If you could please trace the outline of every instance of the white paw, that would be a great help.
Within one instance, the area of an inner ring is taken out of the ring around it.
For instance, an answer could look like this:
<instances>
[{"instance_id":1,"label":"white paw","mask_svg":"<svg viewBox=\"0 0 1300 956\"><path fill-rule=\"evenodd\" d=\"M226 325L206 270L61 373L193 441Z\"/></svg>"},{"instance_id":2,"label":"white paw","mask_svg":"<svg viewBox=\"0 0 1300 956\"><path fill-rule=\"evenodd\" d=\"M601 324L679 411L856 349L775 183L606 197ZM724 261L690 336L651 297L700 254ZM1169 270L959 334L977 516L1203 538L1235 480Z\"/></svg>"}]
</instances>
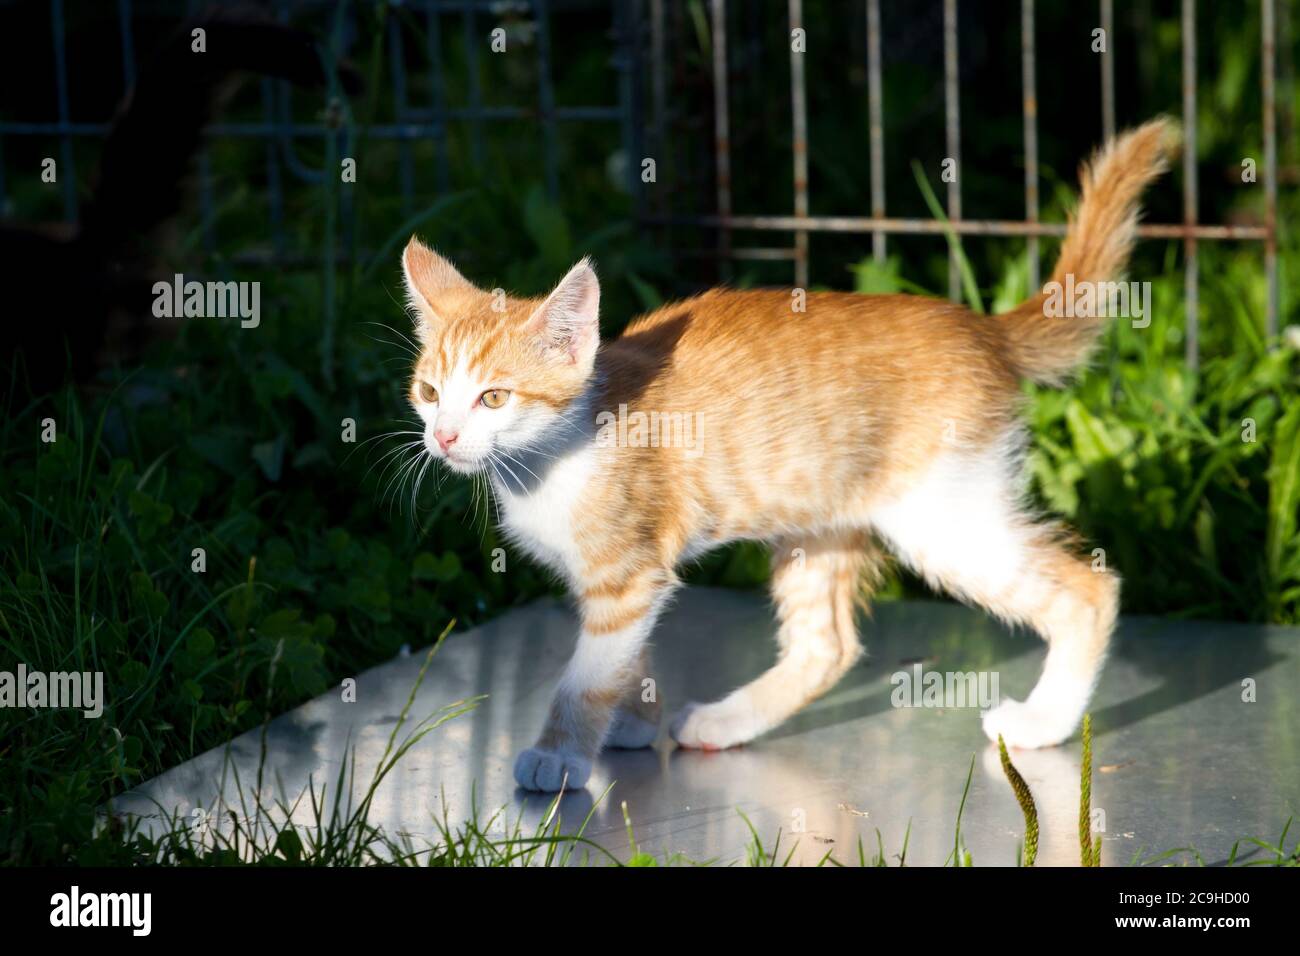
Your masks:
<instances>
[{"instance_id":1,"label":"white paw","mask_svg":"<svg viewBox=\"0 0 1300 956\"><path fill-rule=\"evenodd\" d=\"M996 744L1000 734L1008 747L1034 749L1055 746L1069 738L1077 726L1079 719L1075 713L1005 698L1002 703L988 711L983 718L983 728L987 737Z\"/></svg>"},{"instance_id":2,"label":"white paw","mask_svg":"<svg viewBox=\"0 0 1300 956\"><path fill-rule=\"evenodd\" d=\"M605 741L605 746L620 749L639 749L649 747L653 744L658 735L659 726L657 721L653 722L629 710L620 708L616 711L614 719Z\"/></svg>"},{"instance_id":3,"label":"white paw","mask_svg":"<svg viewBox=\"0 0 1300 956\"><path fill-rule=\"evenodd\" d=\"M592 768L592 761L574 752L546 750L534 747L521 752L514 765L514 778L519 786L528 790L547 792L557 792L563 789L581 789L587 784Z\"/></svg>"},{"instance_id":4,"label":"white paw","mask_svg":"<svg viewBox=\"0 0 1300 956\"><path fill-rule=\"evenodd\" d=\"M670 726L670 733L680 746L693 749L714 750L726 749L747 742L758 733L752 713L729 699L711 704L689 703L675 715Z\"/></svg>"}]
</instances>

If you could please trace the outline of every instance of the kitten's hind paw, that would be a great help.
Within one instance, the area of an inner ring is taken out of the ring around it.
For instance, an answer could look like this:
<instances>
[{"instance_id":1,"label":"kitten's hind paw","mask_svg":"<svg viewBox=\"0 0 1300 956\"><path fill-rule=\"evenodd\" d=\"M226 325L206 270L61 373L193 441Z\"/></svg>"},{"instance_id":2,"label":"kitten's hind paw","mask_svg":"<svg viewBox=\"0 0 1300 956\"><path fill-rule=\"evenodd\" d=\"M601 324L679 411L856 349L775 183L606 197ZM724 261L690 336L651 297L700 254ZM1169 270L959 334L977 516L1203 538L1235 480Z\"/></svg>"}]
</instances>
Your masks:
<instances>
[{"instance_id":1,"label":"kitten's hind paw","mask_svg":"<svg viewBox=\"0 0 1300 956\"><path fill-rule=\"evenodd\" d=\"M1008 747L1024 749L1035 749L1055 746L1070 738L1080 719L1062 708L1048 708L1026 702L1004 699L1000 704L987 712L983 718L983 728L987 737L996 744L1000 734Z\"/></svg>"},{"instance_id":2,"label":"kitten's hind paw","mask_svg":"<svg viewBox=\"0 0 1300 956\"><path fill-rule=\"evenodd\" d=\"M752 714L730 699L710 704L689 703L675 715L670 726L670 734L682 748L711 751L727 749L747 742L758 733Z\"/></svg>"},{"instance_id":3,"label":"kitten's hind paw","mask_svg":"<svg viewBox=\"0 0 1300 956\"><path fill-rule=\"evenodd\" d=\"M592 762L580 754L563 751L553 751L534 747L521 752L514 765L514 777L518 785L527 790L546 792L558 792L563 789L577 790L584 788L591 774Z\"/></svg>"},{"instance_id":4,"label":"kitten's hind paw","mask_svg":"<svg viewBox=\"0 0 1300 956\"><path fill-rule=\"evenodd\" d=\"M609 748L622 749L638 749L651 747L658 735L659 725L657 720L653 722L630 710L621 708L616 711L610 730L606 737L605 746Z\"/></svg>"}]
</instances>

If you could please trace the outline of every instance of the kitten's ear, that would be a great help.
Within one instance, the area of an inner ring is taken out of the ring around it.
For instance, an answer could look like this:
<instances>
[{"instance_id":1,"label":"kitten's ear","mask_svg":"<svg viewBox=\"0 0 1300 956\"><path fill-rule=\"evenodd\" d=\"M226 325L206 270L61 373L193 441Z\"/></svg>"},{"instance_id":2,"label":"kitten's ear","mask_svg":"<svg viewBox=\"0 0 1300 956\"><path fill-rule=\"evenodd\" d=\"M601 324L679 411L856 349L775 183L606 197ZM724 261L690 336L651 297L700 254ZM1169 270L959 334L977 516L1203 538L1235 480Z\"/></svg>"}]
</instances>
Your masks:
<instances>
[{"instance_id":1,"label":"kitten's ear","mask_svg":"<svg viewBox=\"0 0 1300 956\"><path fill-rule=\"evenodd\" d=\"M598 323L600 288L596 274L588 258L584 258L570 270L528 320L527 327L545 338L546 347L565 356L570 363L588 367L592 364L599 341L599 327Z\"/></svg>"},{"instance_id":2,"label":"kitten's ear","mask_svg":"<svg viewBox=\"0 0 1300 956\"><path fill-rule=\"evenodd\" d=\"M459 273L451 262L421 243L416 237L412 236L402 255L402 266L409 307L415 315L418 331L424 332L427 324L438 320L438 302L446 292L456 289L472 289L473 285Z\"/></svg>"}]
</instances>

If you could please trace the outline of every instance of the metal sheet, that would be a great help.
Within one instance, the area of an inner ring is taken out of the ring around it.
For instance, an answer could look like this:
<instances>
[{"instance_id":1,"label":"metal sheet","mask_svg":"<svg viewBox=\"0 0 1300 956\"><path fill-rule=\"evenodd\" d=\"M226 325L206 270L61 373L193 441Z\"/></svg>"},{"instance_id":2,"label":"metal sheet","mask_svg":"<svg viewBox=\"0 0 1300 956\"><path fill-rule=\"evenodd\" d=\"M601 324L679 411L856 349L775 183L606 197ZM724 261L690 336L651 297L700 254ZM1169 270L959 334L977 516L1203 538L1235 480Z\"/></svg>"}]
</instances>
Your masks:
<instances>
[{"instance_id":1,"label":"metal sheet","mask_svg":"<svg viewBox=\"0 0 1300 956\"><path fill-rule=\"evenodd\" d=\"M869 654L836 689L786 724L742 749L713 754L677 750L663 733L655 749L602 754L587 790L565 795L559 808L567 827L582 819L608 784L614 787L596 806L586 834L624 858L630 852L620 804L625 801L643 852L684 854L695 860L743 860L749 833L741 811L770 845L780 829L784 848L798 842L793 862L813 863L829 851L847 863L855 859L858 838L874 853L877 828L887 856L898 854L910 823L909 864L941 864L949 857L967 770L975 762L961 833L976 865L1011 865L1024 828L1021 813L973 709L895 708L890 676L922 660L925 670L996 672L1001 694L1022 698L1039 671L1044 648L1033 635L1011 633L978 611L939 602L881 603L861 627ZM1273 841L1300 802L1300 629L1139 619L1125 619L1093 710L1095 727L1092 806L1104 812L1103 862L1126 865L1138 854L1194 845L1210 864L1224 859L1235 839L1252 835ZM409 752L378 790L371 821L419 842L434 839L433 815L464 819L474 792L480 810L506 809L530 828L540 819L550 799L516 790L510 774L514 755L533 740L575 636L574 617L562 606L544 601L447 640L417 696L413 717L469 695L490 695L476 710L441 727ZM356 704L334 691L270 722L265 779L291 801L311 780L332 786L347 746L356 746L358 778L368 779L412 687L424 655L416 652L358 676ZM767 601L759 594L693 588L685 592L655 633L656 678L668 712L687 700L711 699L759 673L772 663L774 627ZM1077 739L1053 750L1012 753L1038 804L1042 826L1039 865L1077 865L1080 752ZM117 810L142 814L215 806L226 747L173 769L117 800ZM235 739L228 751L246 785L256 777L261 731ZM1245 679L1254 681L1256 703L1242 702ZM312 814L304 804L294 818L306 826Z\"/></svg>"}]
</instances>

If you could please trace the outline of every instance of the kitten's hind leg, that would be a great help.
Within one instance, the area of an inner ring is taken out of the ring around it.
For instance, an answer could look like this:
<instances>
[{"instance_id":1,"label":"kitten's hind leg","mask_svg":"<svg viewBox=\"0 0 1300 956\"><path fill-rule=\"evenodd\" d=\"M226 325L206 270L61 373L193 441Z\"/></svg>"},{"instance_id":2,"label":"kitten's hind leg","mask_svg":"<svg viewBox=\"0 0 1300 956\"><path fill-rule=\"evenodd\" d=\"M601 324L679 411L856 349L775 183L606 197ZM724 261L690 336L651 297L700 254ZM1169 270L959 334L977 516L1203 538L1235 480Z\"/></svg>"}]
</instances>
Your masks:
<instances>
[{"instance_id":1,"label":"kitten's hind leg","mask_svg":"<svg viewBox=\"0 0 1300 956\"><path fill-rule=\"evenodd\" d=\"M984 715L984 731L994 742L1000 733L1010 747L1032 748L1057 745L1074 733L1100 676L1117 613L1119 584L1117 576L1073 554L1056 526L1036 522L1020 510L1006 462L992 455L944 461L902 496L875 511L872 522L901 558L931 582L1009 622L1031 625L1050 645L1041 679L1024 702L1005 699Z\"/></svg>"},{"instance_id":2,"label":"kitten's hind leg","mask_svg":"<svg viewBox=\"0 0 1300 956\"><path fill-rule=\"evenodd\" d=\"M780 655L777 664L755 680L712 704L690 704L676 715L669 730L680 745L690 748L723 749L745 742L775 726L834 685L861 655L856 628L857 598L863 594L864 571L873 568L879 557L869 537L862 533L825 534L809 540L787 539L775 552L771 587L780 621L778 636Z\"/></svg>"},{"instance_id":3,"label":"kitten's hind leg","mask_svg":"<svg viewBox=\"0 0 1300 956\"><path fill-rule=\"evenodd\" d=\"M662 706L658 696L657 687L649 678L650 656L648 649L643 649L639 664L633 670L622 698L616 707L611 725L604 742L604 747L619 749L638 749L650 747L658 736Z\"/></svg>"},{"instance_id":4,"label":"kitten's hind leg","mask_svg":"<svg viewBox=\"0 0 1300 956\"><path fill-rule=\"evenodd\" d=\"M1048 651L1041 677L1024 702L1006 699L983 716L985 734L994 742L1000 734L1009 746L1027 748L1047 747L1061 743L1073 733L1086 710L1100 676L1117 619L1119 603L1119 577L1072 554L1065 546L1049 540L1036 545L1032 569L1020 595L1012 595L1002 615L1026 621L1048 641Z\"/></svg>"}]
</instances>

